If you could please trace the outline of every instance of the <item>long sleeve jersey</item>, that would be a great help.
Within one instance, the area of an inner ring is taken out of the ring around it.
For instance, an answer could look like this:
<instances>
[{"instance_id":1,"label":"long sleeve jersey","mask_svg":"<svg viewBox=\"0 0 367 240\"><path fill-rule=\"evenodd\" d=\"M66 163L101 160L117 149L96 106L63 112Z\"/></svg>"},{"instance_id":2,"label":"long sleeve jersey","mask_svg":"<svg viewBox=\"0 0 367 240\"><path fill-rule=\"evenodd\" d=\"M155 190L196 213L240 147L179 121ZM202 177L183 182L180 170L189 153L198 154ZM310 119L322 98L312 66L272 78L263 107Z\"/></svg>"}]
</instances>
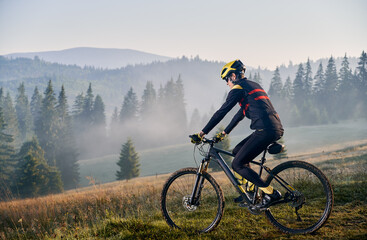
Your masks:
<instances>
[{"instance_id":1,"label":"long sleeve jersey","mask_svg":"<svg viewBox=\"0 0 367 240\"><path fill-rule=\"evenodd\" d=\"M249 118L251 122L250 128L254 130L264 129L283 130L281 122L269 98L266 93L258 83L243 78L232 88L228 95L224 104L214 114L202 131L206 134L210 132L224 117L238 102L240 108L224 131L229 134L238 123L245 117Z\"/></svg>"}]
</instances>

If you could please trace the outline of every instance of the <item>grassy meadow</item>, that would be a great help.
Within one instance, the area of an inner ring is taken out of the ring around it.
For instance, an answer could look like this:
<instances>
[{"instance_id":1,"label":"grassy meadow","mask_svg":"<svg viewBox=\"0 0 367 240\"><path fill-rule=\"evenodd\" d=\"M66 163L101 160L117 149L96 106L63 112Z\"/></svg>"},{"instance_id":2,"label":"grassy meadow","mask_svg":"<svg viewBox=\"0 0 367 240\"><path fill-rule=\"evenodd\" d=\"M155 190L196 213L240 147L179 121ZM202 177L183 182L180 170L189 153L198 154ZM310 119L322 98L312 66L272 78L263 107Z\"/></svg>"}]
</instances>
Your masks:
<instances>
[{"instance_id":1,"label":"grassy meadow","mask_svg":"<svg viewBox=\"0 0 367 240\"><path fill-rule=\"evenodd\" d=\"M304 154L317 153L324 151L332 151L346 147L351 145L355 145L361 141L367 142L367 120L357 120L355 121L348 121L335 124L287 128L285 132L284 138L289 156ZM173 172L180 168L189 167L196 167L193 158L193 146L187 138L187 143L143 150L137 149L140 157L140 176L150 176ZM91 178L97 183L102 183L113 182L116 178L115 174L118 166L116 164L119 158L119 153L91 159L79 160L82 187L88 186ZM232 148L242 140L244 135L248 135L252 132L244 126L237 126L244 128L239 130L241 134L237 136L235 132L230 136ZM200 161L202 157L196 154L196 158Z\"/></svg>"},{"instance_id":2,"label":"grassy meadow","mask_svg":"<svg viewBox=\"0 0 367 240\"><path fill-rule=\"evenodd\" d=\"M281 232L270 224L263 214L256 216L232 203L232 199L237 195L223 173L212 173L224 192L226 202L224 215L221 222L215 230L206 234L198 234L172 229L165 222L160 211L160 194L164 183L170 174L166 174L139 178L128 181L122 181L92 186L55 195L31 199L9 201L0 203L0 239L165 239L367 239L367 172L367 143L353 147L346 148L329 154L309 155L309 160L322 169L332 183L335 196L335 201L333 211L327 223L313 235L288 235ZM307 155L301 155L300 159L307 159Z\"/></svg>"}]
</instances>

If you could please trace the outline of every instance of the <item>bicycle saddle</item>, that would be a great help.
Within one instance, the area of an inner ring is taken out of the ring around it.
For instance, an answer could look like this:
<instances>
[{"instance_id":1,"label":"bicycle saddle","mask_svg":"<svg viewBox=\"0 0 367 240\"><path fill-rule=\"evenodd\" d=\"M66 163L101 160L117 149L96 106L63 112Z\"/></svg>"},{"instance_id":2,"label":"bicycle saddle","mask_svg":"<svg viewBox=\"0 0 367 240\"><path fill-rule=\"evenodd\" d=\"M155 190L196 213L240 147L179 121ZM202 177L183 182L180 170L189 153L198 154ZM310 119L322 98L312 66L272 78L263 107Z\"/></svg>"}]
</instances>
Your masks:
<instances>
[{"instance_id":1,"label":"bicycle saddle","mask_svg":"<svg viewBox=\"0 0 367 240\"><path fill-rule=\"evenodd\" d=\"M277 154L283 152L283 151L285 147L285 146L276 142L275 142L271 144L270 144L267 149L268 151L268 153L273 154Z\"/></svg>"}]
</instances>

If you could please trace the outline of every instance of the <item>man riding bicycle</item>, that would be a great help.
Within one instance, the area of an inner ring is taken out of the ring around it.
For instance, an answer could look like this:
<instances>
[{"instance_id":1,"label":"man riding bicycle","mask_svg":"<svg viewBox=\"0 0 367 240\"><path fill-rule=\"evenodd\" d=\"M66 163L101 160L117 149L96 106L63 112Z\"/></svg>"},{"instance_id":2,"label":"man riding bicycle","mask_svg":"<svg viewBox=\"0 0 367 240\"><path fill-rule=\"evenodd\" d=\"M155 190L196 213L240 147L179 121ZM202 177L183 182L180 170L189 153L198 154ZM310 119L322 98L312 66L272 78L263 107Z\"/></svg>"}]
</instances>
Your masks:
<instances>
[{"instance_id":1,"label":"man riding bicycle","mask_svg":"<svg viewBox=\"0 0 367 240\"><path fill-rule=\"evenodd\" d=\"M266 93L258 83L248 80L245 76L246 66L239 60L235 60L225 65L221 72L221 78L226 81L231 90L228 95L224 104L216 111L207 124L200 133L194 134L191 141L194 143L200 143L204 135L208 134L224 117L238 102L240 108L224 131L215 135L218 141L223 140L226 135L230 133L233 129L245 116L251 120L250 128L255 131L239 143L233 150L234 158L232 164L233 170L245 179L261 188L264 193L263 200L259 207L264 208L270 205L281 198L280 192L267 185L259 176L255 171L250 168L249 162L262 152L272 143L281 138L284 132L279 116L275 110ZM241 196L235 199L235 202L244 202Z\"/></svg>"}]
</instances>

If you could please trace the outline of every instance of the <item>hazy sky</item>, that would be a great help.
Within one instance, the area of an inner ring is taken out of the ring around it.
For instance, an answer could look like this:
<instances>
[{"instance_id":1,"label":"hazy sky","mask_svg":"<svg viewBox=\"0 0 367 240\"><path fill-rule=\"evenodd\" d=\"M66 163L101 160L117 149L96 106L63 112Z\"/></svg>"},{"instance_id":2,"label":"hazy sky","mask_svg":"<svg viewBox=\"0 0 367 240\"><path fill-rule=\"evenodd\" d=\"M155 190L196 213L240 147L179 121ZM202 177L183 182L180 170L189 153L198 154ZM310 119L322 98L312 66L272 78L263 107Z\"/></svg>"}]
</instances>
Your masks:
<instances>
[{"instance_id":1,"label":"hazy sky","mask_svg":"<svg viewBox=\"0 0 367 240\"><path fill-rule=\"evenodd\" d=\"M98 0L0 0L0 55L9 53L57 50L83 46L90 47L132 49L173 57L190 56L199 55L201 59L230 61L239 57L247 65L255 67L260 66L272 69L281 64L305 62L309 56L311 60L323 57L338 56L360 56L362 50L367 51L367 0L250 0L233 0L229 1L217 0Z\"/></svg>"}]
</instances>

